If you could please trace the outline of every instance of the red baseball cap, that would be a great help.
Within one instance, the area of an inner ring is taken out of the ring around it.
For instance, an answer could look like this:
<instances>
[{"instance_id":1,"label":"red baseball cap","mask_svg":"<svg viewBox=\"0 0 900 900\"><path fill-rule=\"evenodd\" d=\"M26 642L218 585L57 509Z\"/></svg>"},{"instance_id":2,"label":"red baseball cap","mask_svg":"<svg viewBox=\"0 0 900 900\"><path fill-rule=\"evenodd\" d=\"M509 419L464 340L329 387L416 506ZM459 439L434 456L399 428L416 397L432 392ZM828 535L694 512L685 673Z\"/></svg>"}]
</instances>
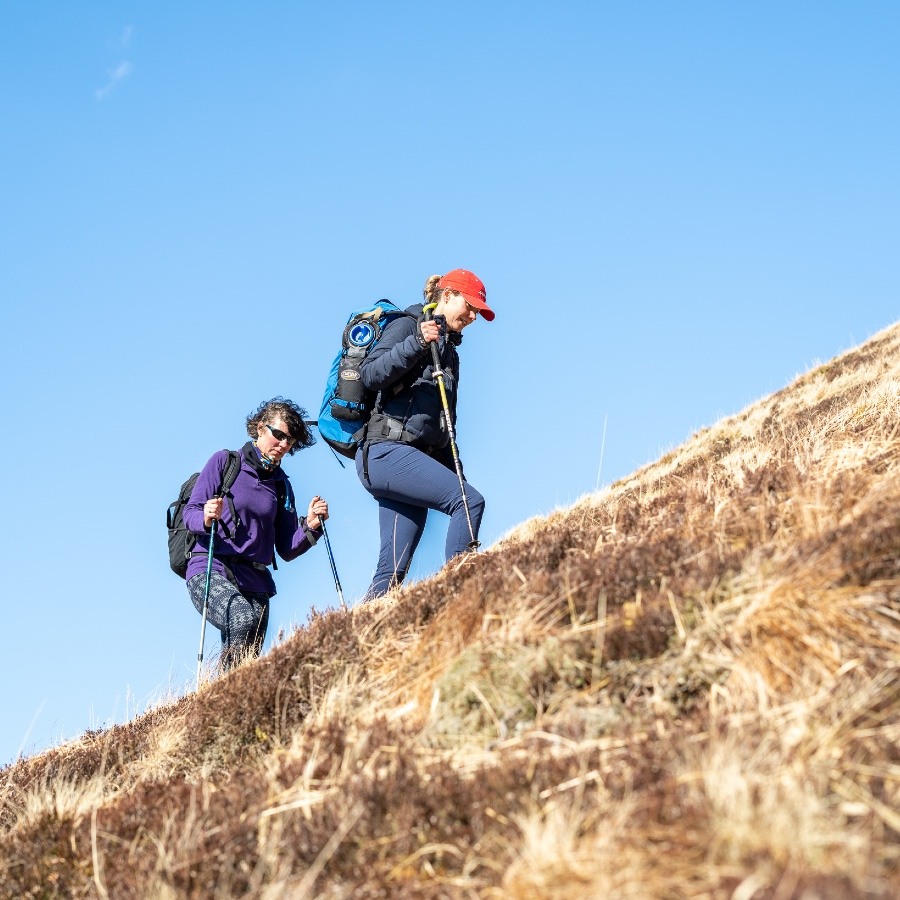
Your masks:
<instances>
[{"instance_id":1,"label":"red baseball cap","mask_svg":"<svg viewBox=\"0 0 900 900\"><path fill-rule=\"evenodd\" d=\"M438 286L441 290L448 288L462 294L469 303L478 310L480 315L487 321L492 321L496 315L486 302L486 291L483 283L473 272L463 269L454 269L441 277Z\"/></svg>"}]
</instances>

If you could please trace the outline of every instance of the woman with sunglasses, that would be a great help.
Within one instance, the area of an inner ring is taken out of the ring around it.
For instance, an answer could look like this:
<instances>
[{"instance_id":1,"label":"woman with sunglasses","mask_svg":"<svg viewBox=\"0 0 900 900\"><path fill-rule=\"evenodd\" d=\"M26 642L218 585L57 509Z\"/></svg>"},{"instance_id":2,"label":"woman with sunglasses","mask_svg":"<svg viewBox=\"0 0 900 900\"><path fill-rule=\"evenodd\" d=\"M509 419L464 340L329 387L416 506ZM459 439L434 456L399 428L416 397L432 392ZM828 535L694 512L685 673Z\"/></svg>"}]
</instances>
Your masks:
<instances>
[{"instance_id":1,"label":"woman with sunglasses","mask_svg":"<svg viewBox=\"0 0 900 900\"><path fill-rule=\"evenodd\" d=\"M403 581L423 532L430 508L450 516L444 554L447 560L475 546L485 503L483 496L467 482L464 495L455 465L439 386L434 376L433 346L437 350L450 417L455 431L459 354L463 331L480 317L491 322L495 314L487 304L484 283L468 270L456 269L442 276L434 275L427 280L424 291L425 303L408 308L410 314L392 320L361 366L361 377L366 389L378 392L378 401L366 427L365 437L356 455L356 469L363 486L378 501L381 545L377 567L365 599L378 597Z\"/></svg>"},{"instance_id":2,"label":"woman with sunglasses","mask_svg":"<svg viewBox=\"0 0 900 900\"><path fill-rule=\"evenodd\" d=\"M268 623L270 598L277 592L268 566L274 563L276 549L280 557L289 562L310 549L322 534L322 521L328 517L328 503L318 495L309 500L306 516L298 516L290 483L281 466L283 458L315 443L305 421L306 412L291 401L278 397L263 403L246 418L246 430L251 439L240 449L240 471L225 498L218 496L229 455L225 450L215 453L201 470L183 514L186 527L196 534L197 542L186 572L188 592L195 607L202 613L206 591L206 568L213 521L218 522L213 540L213 558L207 609L207 618L222 634L221 668L228 670L245 657L260 655Z\"/></svg>"}]
</instances>

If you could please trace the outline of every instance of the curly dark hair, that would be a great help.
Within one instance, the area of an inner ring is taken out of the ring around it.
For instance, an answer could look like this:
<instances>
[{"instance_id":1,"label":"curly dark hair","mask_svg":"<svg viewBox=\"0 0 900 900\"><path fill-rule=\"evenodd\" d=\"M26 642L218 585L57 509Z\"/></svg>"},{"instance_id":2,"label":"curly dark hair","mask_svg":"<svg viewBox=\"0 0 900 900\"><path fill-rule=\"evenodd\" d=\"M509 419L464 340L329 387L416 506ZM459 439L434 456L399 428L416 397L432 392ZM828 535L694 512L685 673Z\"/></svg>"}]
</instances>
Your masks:
<instances>
[{"instance_id":1,"label":"curly dark hair","mask_svg":"<svg viewBox=\"0 0 900 900\"><path fill-rule=\"evenodd\" d=\"M255 411L248 415L246 422L247 433L253 440L257 438L260 425L269 424L277 418L283 419L294 442L287 452L292 455L297 451L310 447L315 443L315 439L305 420L308 414L305 409L288 399L278 396L270 400L262 402Z\"/></svg>"}]
</instances>

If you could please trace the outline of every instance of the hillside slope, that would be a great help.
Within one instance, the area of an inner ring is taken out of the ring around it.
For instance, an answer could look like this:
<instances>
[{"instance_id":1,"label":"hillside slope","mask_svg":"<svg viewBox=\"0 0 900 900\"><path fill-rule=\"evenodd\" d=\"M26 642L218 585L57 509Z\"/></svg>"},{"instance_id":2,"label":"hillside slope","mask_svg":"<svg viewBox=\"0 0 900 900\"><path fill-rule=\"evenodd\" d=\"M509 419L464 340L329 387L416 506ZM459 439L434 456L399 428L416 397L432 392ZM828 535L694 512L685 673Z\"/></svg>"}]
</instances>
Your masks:
<instances>
[{"instance_id":1,"label":"hillside slope","mask_svg":"<svg viewBox=\"0 0 900 900\"><path fill-rule=\"evenodd\" d=\"M900 895L900 324L707 430L652 465L563 511L529 521L491 548L374 604L316 615L263 658L122 726L95 733L0 771L0 895L22 897L554 897L846 898Z\"/></svg>"}]
</instances>

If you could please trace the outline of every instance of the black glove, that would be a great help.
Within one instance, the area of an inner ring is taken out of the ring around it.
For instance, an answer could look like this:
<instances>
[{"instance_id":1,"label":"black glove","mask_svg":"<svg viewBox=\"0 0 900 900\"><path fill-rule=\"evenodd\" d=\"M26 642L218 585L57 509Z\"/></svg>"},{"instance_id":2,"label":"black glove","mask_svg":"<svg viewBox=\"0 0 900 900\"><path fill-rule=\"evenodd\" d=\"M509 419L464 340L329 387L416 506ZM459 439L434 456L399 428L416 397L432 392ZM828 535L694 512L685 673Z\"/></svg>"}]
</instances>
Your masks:
<instances>
[{"instance_id":1,"label":"black glove","mask_svg":"<svg viewBox=\"0 0 900 900\"><path fill-rule=\"evenodd\" d=\"M421 348L424 350L428 348L428 343L423 337L421 328L422 324L426 319L424 312L417 319L415 332L416 338Z\"/></svg>"},{"instance_id":2,"label":"black glove","mask_svg":"<svg viewBox=\"0 0 900 900\"><path fill-rule=\"evenodd\" d=\"M433 321L438 324L439 334L443 336L446 332L446 322L445 317L441 315L434 317L427 316L423 313L417 318L416 332L416 336L419 343L423 349L427 349L429 344L423 337L421 329L422 323L426 321Z\"/></svg>"}]
</instances>

